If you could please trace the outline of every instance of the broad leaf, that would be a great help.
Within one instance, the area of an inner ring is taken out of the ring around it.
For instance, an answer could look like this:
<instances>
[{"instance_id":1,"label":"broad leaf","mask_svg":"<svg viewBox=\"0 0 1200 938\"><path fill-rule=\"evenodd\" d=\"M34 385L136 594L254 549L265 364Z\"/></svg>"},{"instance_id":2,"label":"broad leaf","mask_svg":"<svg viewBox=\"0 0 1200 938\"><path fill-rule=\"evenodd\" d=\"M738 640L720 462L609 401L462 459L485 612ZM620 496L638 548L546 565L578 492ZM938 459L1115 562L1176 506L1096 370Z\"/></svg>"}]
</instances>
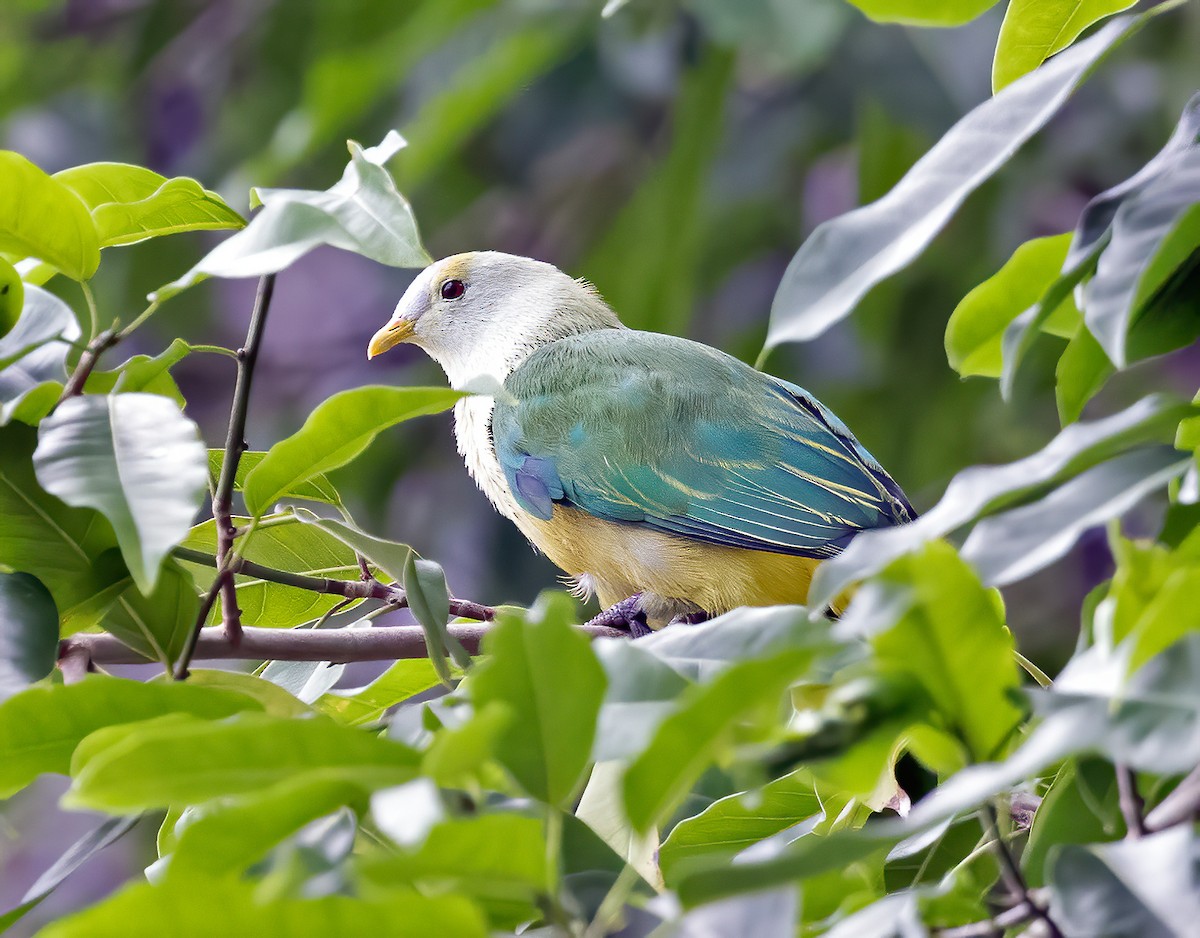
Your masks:
<instances>
[{"instance_id":1,"label":"broad leaf","mask_svg":"<svg viewBox=\"0 0 1200 938\"><path fill-rule=\"evenodd\" d=\"M0 562L11 568L33 573L50 591L65 619L72 609L97 595L125 575L123 568L114 572L98 559L117 544L111 526L96 511L69 507L42 489L35 478L32 463L36 434L33 428L16 425L0 429ZM94 624L104 610L94 607L74 628Z\"/></svg>"},{"instance_id":2,"label":"broad leaf","mask_svg":"<svg viewBox=\"0 0 1200 938\"><path fill-rule=\"evenodd\" d=\"M380 263L398 267L422 268L431 260L422 245L410 206L397 190L394 181L383 165L406 144L394 130L377 146L364 149L351 140L348 144L351 158L340 181L326 191L273 189L257 190L255 194L262 207L244 230L225 240L182 277L157 291L154 298L162 300L208 276L249 277L280 271L322 243L353 251Z\"/></svg>"},{"instance_id":3,"label":"broad leaf","mask_svg":"<svg viewBox=\"0 0 1200 938\"><path fill-rule=\"evenodd\" d=\"M784 342L811 339L848 314L872 286L911 263L944 226L965 198L1006 162L1016 149L1048 121L1100 59L1130 34L1143 19L1127 17L1114 22L971 111L952 128L884 198L818 226L791 261L773 303L766 351Z\"/></svg>"},{"instance_id":4,"label":"broad leaf","mask_svg":"<svg viewBox=\"0 0 1200 938\"><path fill-rule=\"evenodd\" d=\"M424 631L428 657L443 684L453 687L447 656L452 654L459 667L464 669L470 666L470 657L460 643L452 639L447 628L449 616L449 594L444 572L436 562L418 558L411 551L405 567L403 583L410 609Z\"/></svg>"},{"instance_id":5,"label":"broad leaf","mask_svg":"<svg viewBox=\"0 0 1200 938\"><path fill-rule=\"evenodd\" d=\"M690 683L667 663L644 649L642 640L636 643L623 639L602 639L593 642L593 647L607 674L607 687L598 720L592 756L598 762L630 758L643 750L664 718L674 711L676 699Z\"/></svg>"},{"instance_id":6,"label":"broad leaf","mask_svg":"<svg viewBox=\"0 0 1200 938\"><path fill-rule=\"evenodd\" d=\"M47 413L61 392L61 382L66 378L65 365L70 346L66 343L75 342L80 336L80 329L72 311L61 299L36 286L26 285L24 293L25 299L20 318L12 329L0 339L0 426L15 418L34 423ZM31 412L27 406L20 410L22 402L37 393L38 389L46 389L38 396L47 401Z\"/></svg>"},{"instance_id":7,"label":"broad leaf","mask_svg":"<svg viewBox=\"0 0 1200 938\"><path fill-rule=\"evenodd\" d=\"M281 494L279 498L294 498L315 501L336 506L342 505L341 496L325 474L321 473L310 478ZM242 491L247 474L257 467L268 454L264 451L248 451L242 453L239 459L234 484L234 491ZM211 448L209 452L209 476L215 487L224 459L224 449Z\"/></svg>"},{"instance_id":8,"label":"broad leaf","mask_svg":"<svg viewBox=\"0 0 1200 938\"><path fill-rule=\"evenodd\" d=\"M573 630L574 604L564 594L544 594L524 619L516 615L503 615L484 640L486 659L474 669L470 683L471 698L479 710L496 701L510 709L513 720L500 735L495 756L531 795L552 805L562 805L578 791L589 757L605 684L604 672L584 636Z\"/></svg>"},{"instance_id":9,"label":"broad leaf","mask_svg":"<svg viewBox=\"0 0 1200 938\"><path fill-rule=\"evenodd\" d=\"M677 824L659 849L659 863L668 882L672 881L674 870L693 856L732 856L755 843L808 819L823 815L825 807L810 775L802 770L776 780L760 789L727 796L716 801L702 812Z\"/></svg>"},{"instance_id":10,"label":"broad leaf","mask_svg":"<svg viewBox=\"0 0 1200 938\"><path fill-rule=\"evenodd\" d=\"M168 880L158 887L142 882L132 884L97 905L54 922L40 932L47 938L91 938L120 935L130 938L154 938L163 934L246 935L310 934L331 935L387 935L391 938L426 938L430 935L443 935L449 938L486 938L486 921L475 906L459 896L425 897L412 892L393 891L378 898L335 896L313 899L298 899L261 895L253 881L204 879ZM204 900L196 902L197 890L201 888Z\"/></svg>"},{"instance_id":11,"label":"broad leaf","mask_svg":"<svg viewBox=\"0 0 1200 938\"><path fill-rule=\"evenodd\" d=\"M1113 372L1113 367L1103 349L1086 327L1081 325L1063 352L1056 367L1055 392L1060 421L1064 426L1078 419L1087 403L1100 389Z\"/></svg>"},{"instance_id":12,"label":"broad leaf","mask_svg":"<svg viewBox=\"0 0 1200 938\"><path fill-rule=\"evenodd\" d=\"M219 719L244 710L260 710L258 702L239 693L178 683L146 683L105 676L90 676L78 684L30 688L0 703L0 798L5 798L29 784L40 774L50 772L67 773L74 748L84 737L103 727L148 719L166 713L189 713L201 718Z\"/></svg>"},{"instance_id":13,"label":"broad leaf","mask_svg":"<svg viewBox=\"0 0 1200 938\"><path fill-rule=\"evenodd\" d=\"M1056 488L1039 501L985 518L975 526L962 549L962 556L976 567L986 584L1000 586L1020 580L1061 558L1086 530L1123 514L1151 492L1164 488L1187 469L1191 458L1168 446L1136 449L1096 466Z\"/></svg>"},{"instance_id":14,"label":"broad leaf","mask_svg":"<svg viewBox=\"0 0 1200 938\"><path fill-rule=\"evenodd\" d=\"M99 243L95 227L86 207L76 194L19 154L0 149L0 251L15 253L18 257L30 255L50 264L72 279L87 280L95 273L100 260Z\"/></svg>"},{"instance_id":15,"label":"broad leaf","mask_svg":"<svg viewBox=\"0 0 1200 938\"><path fill-rule=\"evenodd\" d=\"M304 509L297 508L292 511L298 520L319 529L365 558L395 583L404 583L405 572L414 554L409 546L364 532L350 524L334 519L321 518Z\"/></svg>"},{"instance_id":16,"label":"broad leaf","mask_svg":"<svg viewBox=\"0 0 1200 938\"><path fill-rule=\"evenodd\" d=\"M894 562L871 586L891 595L887 603L864 591L873 609L887 611L876 620L853 611L857 596L841 627L870 638L879 664L887 674L908 672L923 685L952 733L966 745L974 762L997 758L1022 716L1012 699L1020 683L1013 652L1012 636L1006 628L998 595L984 589L974 573L948 544L933 541L918 552Z\"/></svg>"},{"instance_id":17,"label":"broad leaf","mask_svg":"<svg viewBox=\"0 0 1200 938\"><path fill-rule=\"evenodd\" d=\"M0 256L0 338L7 334L18 321L24 302L24 284L19 274L8 260ZM0 356L1 364L4 356Z\"/></svg>"},{"instance_id":18,"label":"broad leaf","mask_svg":"<svg viewBox=\"0 0 1200 938\"><path fill-rule=\"evenodd\" d=\"M644 832L663 819L675 807L707 766L731 743L734 726L768 709L774 712L786 687L804 673L814 656L809 649L793 649L768 657L743 661L720 673L708 684L691 687L681 695L677 710L661 722L647 749L631 762L622 782L627 816L636 831Z\"/></svg>"},{"instance_id":19,"label":"broad leaf","mask_svg":"<svg viewBox=\"0 0 1200 938\"><path fill-rule=\"evenodd\" d=\"M169 670L181 653L197 623L199 600L194 579L176 560L169 558L163 564L153 590L147 596L131 584L118 594L102 620L104 628L147 659L159 662ZM101 596L101 601L108 599L106 590Z\"/></svg>"},{"instance_id":20,"label":"broad leaf","mask_svg":"<svg viewBox=\"0 0 1200 938\"><path fill-rule=\"evenodd\" d=\"M1086 846L1065 845L1049 862L1050 916L1067 934L1127 936L1141 938L1171 938L1193 932L1200 917L1200 881L1197 871L1200 866L1200 845L1190 823L1136 840Z\"/></svg>"},{"instance_id":21,"label":"broad leaf","mask_svg":"<svg viewBox=\"0 0 1200 938\"><path fill-rule=\"evenodd\" d=\"M143 594L152 592L164 557L186 534L204 496L208 457L195 424L183 415L176 402L155 394L135 393L112 396L84 396L67 399L39 428L39 443L33 461L40 485L72 506L95 508L109 519L133 578Z\"/></svg>"},{"instance_id":22,"label":"broad leaf","mask_svg":"<svg viewBox=\"0 0 1200 938\"><path fill-rule=\"evenodd\" d=\"M349 781L338 779L301 779L283 781L260 792L249 793L231 802L215 802L189 809L177 825L174 845L163 867L168 877L183 879L190 876L240 876L253 864L262 859L269 850L307 824L345 805L366 801L365 792Z\"/></svg>"},{"instance_id":23,"label":"broad leaf","mask_svg":"<svg viewBox=\"0 0 1200 938\"><path fill-rule=\"evenodd\" d=\"M316 708L342 722L353 726L373 722L382 718L388 709L435 686L438 682L438 675L427 658L397 660L382 674L365 686L349 690L330 690L316 700Z\"/></svg>"},{"instance_id":24,"label":"broad leaf","mask_svg":"<svg viewBox=\"0 0 1200 938\"><path fill-rule=\"evenodd\" d=\"M812 609L822 610L849 585L883 569L892 560L959 529L971 521L1040 496L1049 484L1056 484L1135 445L1158 438L1173 429L1188 412L1188 407L1161 396L1151 396L1116 415L1092 422L1072 424L1060 432L1045 448L1030 456L1007 465L972 467L958 472L935 507L913 522L899 527L864 532L855 538L843 553L819 566L808 597Z\"/></svg>"},{"instance_id":25,"label":"broad leaf","mask_svg":"<svg viewBox=\"0 0 1200 938\"><path fill-rule=\"evenodd\" d=\"M436 388L404 388L368 386L335 394L316 408L298 432L274 445L263 459L246 475L243 490L249 512L257 516L269 510L272 504L296 487L320 474L347 464L364 451L381 431L410 418L445 411L463 396L460 392Z\"/></svg>"},{"instance_id":26,"label":"broad leaf","mask_svg":"<svg viewBox=\"0 0 1200 938\"><path fill-rule=\"evenodd\" d=\"M96 731L76 753L71 768L73 783L63 803L116 813L255 792L268 785L309 776L352 781L369 789L398 784L411 778L419 761L416 753L406 746L322 718L305 720L278 718L263 714L243 714L234 719L218 722L182 717Z\"/></svg>"},{"instance_id":27,"label":"broad leaf","mask_svg":"<svg viewBox=\"0 0 1200 938\"><path fill-rule=\"evenodd\" d=\"M1117 367L1124 367L1127 361L1128 334L1140 312L1135 306L1141 278L1162 244L1200 199L1200 142L1172 158L1145 188L1123 202L1114 217L1110 242L1099 258L1095 275L1084 288L1084 318L1089 328ZM1199 94L1190 106L1197 114L1191 120L1200 120L1200 98ZM1194 338L1194 330L1187 330L1182 341Z\"/></svg>"},{"instance_id":28,"label":"broad leaf","mask_svg":"<svg viewBox=\"0 0 1200 938\"><path fill-rule=\"evenodd\" d=\"M357 580L361 572L354 551L316 526L301 524L293 515L267 517L253 532L243 550L244 559L283 571L333 579ZM289 628L320 617L344 599L341 595L320 593L239 574L235 579L242 624L268 627ZM182 546L214 556L216 549L215 523L211 519L191 529ZM213 567L187 562L187 566L203 589L208 587L216 575ZM247 525L252 519L235 516L235 525Z\"/></svg>"},{"instance_id":29,"label":"broad leaf","mask_svg":"<svg viewBox=\"0 0 1200 938\"><path fill-rule=\"evenodd\" d=\"M151 238L187 231L238 228L245 226L245 220L226 204L217 193L204 189L196 180L186 177L168 178L143 167L122 163L100 162L73 167L56 173L52 178L72 191L86 206L91 216L101 247L131 244Z\"/></svg>"},{"instance_id":30,"label":"broad leaf","mask_svg":"<svg viewBox=\"0 0 1200 938\"><path fill-rule=\"evenodd\" d=\"M974 375L1000 377L1002 370L1002 339L1009 324L1027 309L1039 301L1049 285L1058 279L1072 235L1063 234L1031 240L1021 245L997 273L972 290L956 307L947 325L945 343L949 364L963 377ZM1082 319L1069 294L1051 314L1043 329L1054 334L1069 336L1075 332Z\"/></svg>"},{"instance_id":31,"label":"broad leaf","mask_svg":"<svg viewBox=\"0 0 1200 938\"><path fill-rule=\"evenodd\" d=\"M997 92L1008 84L1040 66L1046 59L1072 44L1083 31L1097 21L1133 6L1137 0L1010 0L997 42L992 71L992 87Z\"/></svg>"},{"instance_id":32,"label":"broad leaf","mask_svg":"<svg viewBox=\"0 0 1200 938\"><path fill-rule=\"evenodd\" d=\"M922 26L951 26L960 25L973 19L995 4L996 0L848 0L872 19L882 22L891 22Z\"/></svg>"},{"instance_id":33,"label":"broad leaf","mask_svg":"<svg viewBox=\"0 0 1200 938\"><path fill-rule=\"evenodd\" d=\"M57 609L53 597L37 578L27 573L0 573L0 701L51 674L57 659L59 634Z\"/></svg>"}]
</instances>

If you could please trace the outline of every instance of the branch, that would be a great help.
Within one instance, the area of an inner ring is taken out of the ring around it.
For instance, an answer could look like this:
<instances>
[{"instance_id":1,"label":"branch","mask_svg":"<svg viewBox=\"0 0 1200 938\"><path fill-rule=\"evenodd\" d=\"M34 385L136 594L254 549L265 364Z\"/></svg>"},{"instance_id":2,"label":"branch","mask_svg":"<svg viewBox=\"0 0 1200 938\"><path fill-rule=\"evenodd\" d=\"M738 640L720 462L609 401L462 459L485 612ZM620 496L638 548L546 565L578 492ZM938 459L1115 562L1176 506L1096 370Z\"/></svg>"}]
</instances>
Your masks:
<instances>
[{"instance_id":1,"label":"branch","mask_svg":"<svg viewBox=\"0 0 1200 938\"><path fill-rule=\"evenodd\" d=\"M85 384L95 367L101 355L120 341L121 335L111 330L106 330L96 335L87 345L64 387L56 406L70 397L81 394Z\"/></svg>"},{"instance_id":2,"label":"branch","mask_svg":"<svg viewBox=\"0 0 1200 938\"><path fill-rule=\"evenodd\" d=\"M407 596L402 588L385 584L376 579L352 581L312 576L279 570L237 557L231 563L232 572L276 583L323 594L340 595L349 599L375 599L390 603L399 608L407 607ZM496 614L493 608L474 602L450 597L450 611L454 616L479 621L491 621ZM188 548L178 547L172 552L177 559L214 567L218 566L216 559L211 555Z\"/></svg>"},{"instance_id":3,"label":"branch","mask_svg":"<svg viewBox=\"0 0 1200 938\"><path fill-rule=\"evenodd\" d=\"M1126 764L1115 764L1114 769L1117 783L1120 809L1126 824L1128 838L1135 839L1142 837L1147 833L1143 815L1144 809L1144 802L1139 793L1134 773Z\"/></svg>"},{"instance_id":4,"label":"branch","mask_svg":"<svg viewBox=\"0 0 1200 938\"><path fill-rule=\"evenodd\" d=\"M1062 933L1043 907L1034 901L1016 859L1001 835L998 816L994 805L988 804L983 810L983 818L986 831L991 840L1000 865L1000 874L1014 901L1013 908L1028 907L1030 920L1037 920L1042 922L1051 938L1063 938Z\"/></svg>"},{"instance_id":5,"label":"branch","mask_svg":"<svg viewBox=\"0 0 1200 938\"><path fill-rule=\"evenodd\" d=\"M244 437L252 380L266 319L274 289L275 275L269 274L261 277L249 325L245 345L237 351L238 366L222 466L212 503L212 509L217 535L216 559L219 569L224 570L233 547L236 534L232 521L232 498L240 456L247 448ZM233 576L220 577L223 626L231 642L236 644L241 634L240 613ZM180 668L186 671L187 661L186 657L180 661ZM197 621L197 631L202 626L204 619Z\"/></svg>"},{"instance_id":6,"label":"branch","mask_svg":"<svg viewBox=\"0 0 1200 938\"><path fill-rule=\"evenodd\" d=\"M1145 817L1144 827L1147 832L1154 833L1192 820L1200 811L1200 765L1189 774L1154 808Z\"/></svg>"},{"instance_id":7,"label":"branch","mask_svg":"<svg viewBox=\"0 0 1200 938\"><path fill-rule=\"evenodd\" d=\"M423 658L428 657L423 628L417 626L399 626L349 629L278 629L243 626L240 641L232 642L222 626L201 628L196 638L193 654L194 659L222 660L226 659L347 662ZM98 664L139 664L151 661L107 633L81 634L63 641L59 659L86 656ZM493 627L486 624L451 624L447 630L473 654L478 654L482 638ZM612 628L579 626L579 631L590 637L628 637L627 633Z\"/></svg>"},{"instance_id":8,"label":"branch","mask_svg":"<svg viewBox=\"0 0 1200 938\"><path fill-rule=\"evenodd\" d=\"M1006 931L1031 921L1042 914L1040 907L1030 898L988 920L957 926L933 929L933 934L939 938L991 938Z\"/></svg>"}]
</instances>

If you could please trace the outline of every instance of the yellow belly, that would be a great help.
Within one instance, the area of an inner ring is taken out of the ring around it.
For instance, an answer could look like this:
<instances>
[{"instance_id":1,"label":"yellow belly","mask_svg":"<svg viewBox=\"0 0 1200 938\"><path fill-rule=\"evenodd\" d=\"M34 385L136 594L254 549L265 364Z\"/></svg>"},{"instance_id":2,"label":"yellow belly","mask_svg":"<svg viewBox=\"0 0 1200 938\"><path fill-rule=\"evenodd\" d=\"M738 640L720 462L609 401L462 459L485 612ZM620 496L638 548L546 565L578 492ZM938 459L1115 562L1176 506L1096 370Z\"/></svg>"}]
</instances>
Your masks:
<instances>
[{"instance_id":1,"label":"yellow belly","mask_svg":"<svg viewBox=\"0 0 1200 938\"><path fill-rule=\"evenodd\" d=\"M715 545L676 536L633 525L605 521L577 509L555 506L551 520L543 521L527 515L517 520L520 528L554 563L573 576L590 575L601 603L606 607L636 593L646 594L646 608L653 625L659 625L674 615L698 609L716 615L738 607L805 603L817 559Z\"/></svg>"}]
</instances>

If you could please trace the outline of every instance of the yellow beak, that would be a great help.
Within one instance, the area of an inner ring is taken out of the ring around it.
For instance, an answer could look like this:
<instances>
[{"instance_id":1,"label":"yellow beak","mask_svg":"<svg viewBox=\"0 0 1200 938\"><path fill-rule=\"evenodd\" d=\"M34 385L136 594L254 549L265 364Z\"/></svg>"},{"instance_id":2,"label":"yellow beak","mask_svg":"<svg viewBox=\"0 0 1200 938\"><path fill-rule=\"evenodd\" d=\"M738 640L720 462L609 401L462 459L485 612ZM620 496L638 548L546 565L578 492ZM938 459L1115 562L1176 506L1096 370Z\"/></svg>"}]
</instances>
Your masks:
<instances>
[{"instance_id":1,"label":"yellow beak","mask_svg":"<svg viewBox=\"0 0 1200 938\"><path fill-rule=\"evenodd\" d=\"M400 319L388 323L373 335L369 343L366 356L371 359L396 346L409 340L414 332L414 322L406 319Z\"/></svg>"}]
</instances>

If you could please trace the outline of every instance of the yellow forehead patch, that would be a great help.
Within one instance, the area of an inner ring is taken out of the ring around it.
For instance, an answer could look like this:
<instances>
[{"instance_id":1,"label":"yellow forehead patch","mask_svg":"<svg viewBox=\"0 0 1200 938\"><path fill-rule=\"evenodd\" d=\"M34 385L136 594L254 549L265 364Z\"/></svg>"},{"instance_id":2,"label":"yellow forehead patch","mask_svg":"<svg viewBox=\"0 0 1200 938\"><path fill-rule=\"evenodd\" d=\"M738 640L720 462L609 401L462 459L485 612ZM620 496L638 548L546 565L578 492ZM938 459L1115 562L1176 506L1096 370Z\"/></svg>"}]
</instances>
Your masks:
<instances>
[{"instance_id":1,"label":"yellow forehead patch","mask_svg":"<svg viewBox=\"0 0 1200 938\"><path fill-rule=\"evenodd\" d=\"M468 252L449 256L435 263L437 276L433 278L432 286L435 291L442 282L453 279L467 279L473 252Z\"/></svg>"}]
</instances>

